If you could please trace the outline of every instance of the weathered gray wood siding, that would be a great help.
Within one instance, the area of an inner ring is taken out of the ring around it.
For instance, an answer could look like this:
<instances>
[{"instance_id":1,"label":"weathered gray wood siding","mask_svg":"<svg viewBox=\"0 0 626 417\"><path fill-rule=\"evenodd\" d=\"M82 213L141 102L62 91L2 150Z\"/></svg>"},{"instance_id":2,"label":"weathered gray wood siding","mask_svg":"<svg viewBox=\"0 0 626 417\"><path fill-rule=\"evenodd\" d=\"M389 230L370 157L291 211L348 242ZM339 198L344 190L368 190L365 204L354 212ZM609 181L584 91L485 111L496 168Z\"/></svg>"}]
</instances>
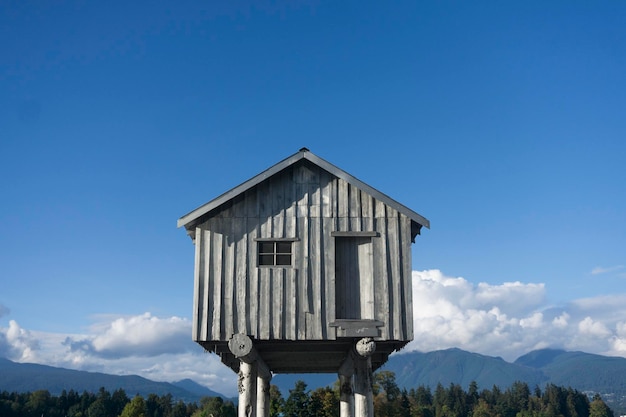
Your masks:
<instances>
[{"instance_id":1,"label":"weathered gray wood siding","mask_svg":"<svg viewBox=\"0 0 626 417\"><path fill-rule=\"evenodd\" d=\"M334 231L360 231L379 232L372 239L372 272L370 284L374 286L375 319L386 323L381 329L381 340L411 340L413 336L411 301L411 219L313 164L303 161L284 170L220 207L216 212L209 213L207 220L196 229L195 299L193 336L196 341L227 341L234 333L245 333L258 339L311 340L332 340L336 338L336 328L329 325L335 320L335 238L330 235ZM293 267L257 267L257 238L294 238L293 249Z\"/></svg>"}]
</instances>

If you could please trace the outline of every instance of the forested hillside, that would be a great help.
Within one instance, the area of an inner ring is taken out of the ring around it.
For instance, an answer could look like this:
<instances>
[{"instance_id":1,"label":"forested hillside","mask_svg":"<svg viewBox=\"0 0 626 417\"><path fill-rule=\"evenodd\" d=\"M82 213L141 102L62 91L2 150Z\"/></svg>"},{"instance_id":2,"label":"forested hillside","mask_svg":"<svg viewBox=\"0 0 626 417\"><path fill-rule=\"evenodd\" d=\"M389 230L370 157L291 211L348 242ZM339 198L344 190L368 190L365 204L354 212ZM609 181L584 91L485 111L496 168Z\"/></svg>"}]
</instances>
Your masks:
<instances>
[{"instance_id":1,"label":"forested hillside","mask_svg":"<svg viewBox=\"0 0 626 417\"><path fill-rule=\"evenodd\" d=\"M383 371L375 373L374 390L374 408L376 417L614 417L613 413L598 394L590 400L586 394L573 389L550 385L543 390L536 388L532 391L527 384L519 382L504 390L497 388L479 390L477 384L471 383L467 391L457 384L452 384L448 387L438 384L435 390L422 386L409 389L399 389L392 371ZM238 414L234 404L219 397L205 397L198 403L186 403L173 400L171 395L158 396L152 393L145 398L137 395L131 400L121 388L111 393L101 388L96 394L63 391L60 396L53 396L47 391L38 391L31 393L19 393L0 392L0 417L170 417L234 417ZM339 393L336 387L324 387L309 391L305 382L297 381L285 399L276 385L272 385L270 392L270 417L339 417Z\"/></svg>"},{"instance_id":2,"label":"forested hillside","mask_svg":"<svg viewBox=\"0 0 626 417\"><path fill-rule=\"evenodd\" d=\"M95 393L101 388L112 392L120 388L130 395L140 394L146 398L149 394L164 395L169 394L176 400L181 400L185 402L196 402L203 396L222 396L215 392L190 380L185 380L171 383L154 381L135 375L126 375L122 376L66 369L37 364L13 362L0 357L0 391L23 392L47 391L54 395L59 395L64 391L88 392Z\"/></svg>"},{"instance_id":3,"label":"forested hillside","mask_svg":"<svg viewBox=\"0 0 626 417\"><path fill-rule=\"evenodd\" d=\"M392 356L382 369L395 372L399 387L408 389L421 385L434 389L438 383L444 386L457 383L466 390L471 382L475 382L481 389L496 386L506 388L520 380L531 387L537 386L543 388L549 385L571 387L592 396L598 392L612 409L622 414L626 414L626 358L610 357L580 352L567 352L562 350L546 349L533 351L519 358L513 363L506 362L502 358L486 356L457 349L448 349L429 353L414 352L404 353Z\"/></svg>"}]
</instances>

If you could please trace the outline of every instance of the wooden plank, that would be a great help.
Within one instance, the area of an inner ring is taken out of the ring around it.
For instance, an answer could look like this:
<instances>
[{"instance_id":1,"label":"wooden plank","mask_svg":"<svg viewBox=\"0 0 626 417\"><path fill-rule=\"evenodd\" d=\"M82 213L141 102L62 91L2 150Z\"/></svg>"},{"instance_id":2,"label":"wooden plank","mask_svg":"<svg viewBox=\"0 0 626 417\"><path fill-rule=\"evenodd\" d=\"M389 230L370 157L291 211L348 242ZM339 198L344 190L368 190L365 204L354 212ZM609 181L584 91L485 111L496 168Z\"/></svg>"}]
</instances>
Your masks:
<instances>
[{"instance_id":1,"label":"wooden plank","mask_svg":"<svg viewBox=\"0 0 626 417\"><path fill-rule=\"evenodd\" d=\"M321 215L321 192L319 184L309 184L308 192L309 198L309 217L314 218L319 218Z\"/></svg>"},{"instance_id":2,"label":"wooden plank","mask_svg":"<svg viewBox=\"0 0 626 417\"><path fill-rule=\"evenodd\" d=\"M203 301L205 281L204 276L200 276L204 273L204 262L205 258L203 253L204 245L203 233L201 229L196 226L195 233L196 238L195 243L194 282L194 306L192 316L192 340L196 341L206 339L199 339L203 337L201 329L206 326L206 322L202 321L204 308Z\"/></svg>"},{"instance_id":3,"label":"wooden plank","mask_svg":"<svg viewBox=\"0 0 626 417\"><path fill-rule=\"evenodd\" d=\"M335 177L331 177L330 190L331 201L330 204L331 211L330 216L334 219L335 223L332 230L338 230L336 221L338 217L338 185L339 179Z\"/></svg>"},{"instance_id":4,"label":"wooden plank","mask_svg":"<svg viewBox=\"0 0 626 417\"><path fill-rule=\"evenodd\" d=\"M388 207L387 230L387 241L389 253L389 265L388 269L390 270L389 283L391 301L390 302L390 327L392 330L391 337L396 340L403 340L404 336L401 325L402 321L402 315L404 310L401 301L401 279L399 242L400 236L399 230L398 213L395 209Z\"/></svg>"},{"instance_id":5,"label":"wooden plank","mask_svg":"<svg viewBox=\"0 0 626 417\"><path fill-rule=\"evenodd\" d=\"M222 240L221 235L215 233L211 233L211 251L212 255L211 269L213 272L212 276L214 277L211 297L214 305L213 312L213 317L211 329L211 340L226 340L222 332L222 325L224 313L222 304L223 296L222 288L223 276L222 259L223 261Z\"/></svg>"},{"instance_id":6,"label":"wooden plank","mask_svg":"<svg viewBox=\"0 0 626 417\"><path fill-rule=\"evenodd\" d=\"M259 338L266 340L270 339L271 335L272 316L271 293L271 268L263 267L258 268L259 274L259 322ZM260 220L259 230L260 232L258 237L263 238L271 237L272 231L272 224L271 217L267 217L263 214ZM269 189L268 187L266 194L269 194Z\"/></svg>"},{"instance_id":7,"label":"wooden plank","mask_svg":"<svg viewBox=\"0 0 626 417\"><path fill-rule=\"evenodd\" d=\"M285 295L284 312L285 334L284 338L290 340L296 340L297 338L296 334L297 318L297 289L298 269L294 268L286 269L287 277L285 284Z\"/></svg>"},{"instance_id":8,"label":"wooden plank","mask_svg":"<svg viewBox=\"0 0 626 417\"><path fill-rule=\"evenodd\" d=\"M285 204L284 199L284 190L285 186L282 175L276 175L270 179L270 189L272 204L272 237L278 237L276 238L284 237L284 208Z\"/></svg>"},{"instance_id":9,"label":"wooden plank","mask_svg":"<svg viewBox=\"0 0 626 417\"><path fill-rule=\"evenodd\" d=\"M360 231L361 229L362 222L360 217L349 217L348 222L348 229L351 231Z\"/></svg>"},{"instance_id":10,"label":"wooden plank","mask_svg":"<svg viewBox=\"0 0 626 417\"><path fill-rule=\"evenodd\" d=\"M294 180L296 184L307 184L308 182L308 171L304 164L299 164L295 166L294 167Z\"/></svg>"},{"instance_id":11,"label":"wooden plank","mask_svg":"<svg viewBox=\"0 0 626 417\"><path fill-rule=\"evenodd\" d=\"M352 185L349 185L348 187L349 203L348 201L349 206L350 230L353 231L361 231L361 213L360 194L360 190Z\"/></svg>"},{"instance_id":12,"label":"wooden plank","mask_svg":"<svg viewBox=\"0 0 626 417\"><path fill-rule=\"evenodd\" d=\"M247 246L247 238L245 217L233 219L233 238L234 255L235 293L235 310L237 314L236 321L236 326L234 333L238 333L249 334L249 329L247 325L247 318L250 312L249 307L248 279L247 260L248 255Z\"/></svg>"},{"instance_id":13,"label":"wooden plank","mask_svg":"<svg viewBox=\"0 0 626 417\"><path fill-rule=\"evenodd\" d=\"M336 319L335 300L335 295L336 291L335 284L335 239L329 236L334 227L333 219L324 218L322 228L323 232L323 257L324 255L323 270L324 286L326 295L325 300L325 333L323 336L324 339L334 340L336 337L336 329L328 324Z\"/></svg>"},{"instance_id":14,"label":"wooden plank","mask_svg":"<svg viewBox=\"0 0 626 417\"><path fill-rule=\"evenodd\" d=\"M305 325L307 336L306 334L306 339L309 340L315 340L312 336L312 330L314 326L314 317L313 313L305 313Z\"/></svg>"},{"instance_id":15,"label":"wooden plank","mask_svg":"<svg viewBox=\"0 0 626 417\"><path fill-rule=\"evenodd\" d=\"M263 340L269 340L271 335L270 332L272 316L271 318L272 311L270 294L271 288L270 281L271 283L271 268L259 268L260 293L259 300L259 338Z\"/></svg>"},{"instance_id":16,"label":"wooden plank","mask_svg":"<svg viewBox=\"0 0 626 417\"><path fill-rule=\"evenodd\" d=\"M305 313L308 312L308 262L309 264L308 255L308 219L305 215L304 217L299 217L297 222L300 239L300 253L298 281L298 308L297 331L297 336L298 340L302 340L306 339L306 318Z\"/></svg>"},{"instance_id":17,"label":"wooden plank","mask_svg":"<svg viewBox=\"0 0 626 417\"><path fill-rule=\"evenodd\" d=\"M403 286L401 293L403 294L403 298L404 312L403 316L404 320L405 335L404 340L413 340L414 335L413 322L412 280L412 264L411 241L411 221L406 215L402 214L400 215L401 223L401 254L402 264Z\"/></svg>"},{"instance_id":18,"label":"wooden plank","mask_svg":"<svg viewBox=\"0 0 626 417\"><path fill-rule=\"evenodd\" d=\"M247 328L250 329L250 334L255 337L259 337L259 281L259 277L256 256L256 251L257 251L255 238L257 237L258 225L258 217L254 218L246 218L247 223L248 237L247 241L248 251L248 292L249 296L248 300L248 304L249 311Z\"/></svg>"},{"instance_id":19,"label":"wooden plank","mask_svg":"<svg viewBox=\"0 0 626 417\"><path fill-rule=\"evenodd\" d=\"M201 232L203 242L202 255L204 259L204 264L201 272L202 276L201 278L204 282L203 292L201 301L203 306L202 317L202 340L208 340L210 333L209 327L212 323L214 312L212 307L214 303L211 292L214 278L211 266L212 256L211 249L211 233L206 230Z\"/></svg>"},{"instance_id":20,"label":"wooden plank","mask_svg":"<svg viewBox=\"0 0 626 417\"><path fill-rule=\"evenodd\" d=\"M297 202L296 215L298 219L304 218L308 217L309 209L309 197L308 193L309 189L307 184L296 184L296 198Z\"/></svg>"},{"instance_id":21,"label":"wooden plank","mask_svg":"<svg viewBox=\"0 0 626 417\"><path fill-rule=\"evenodd\" d=\"M269 181L266 180L262 182L257 186L258 190L257 194L260 222L264 222L266 219L271 217L272 201L270 192Z\"/></svg>"},{"instance_id":22,"label":"wooden plank","mask_svg":"<svg viewBox=\"0 0 626 417\"><path fill-rule=\"evenodd\" d=\"M330 236L337 237L379 237L380 235L378 232L374 231L332 231Z\"/></svg>"},{"instance_id":23,"label":"wooden plank","mask_svg":"<svg viewBox=\"0 0 626 417\"><path fill-rule=\"evenodd\" d=\"M349 203L348 188L348 184L346 181L339 179L337 185L338 189L337 190L337 205L338 211L337 215L338 219L337 231L349 231L348 224L349 209L348 207Z\"/></svg>"},{"instance_id":24,"label":"wooden plank","mask_svg":"<svg viewBox=\"0 0 626 417\"><path fill-rule=\"evenodd\" d=\"M315 183L319 182L319 167L309 163L299 163L295 169L297 173L296 174L296 182L302 184L308 184Z\"/></svg>"},{"instance_id":25,"label":"wooden plank","mask_svg":"<svg viewBox=\"0 0 626 417\"><path fill-rule=\"evenodd\" d=\"M214 217L219 218L228 218L232 217L232 209L233 201L229 200L222 205L219 210Z\"/></svg>"},{"instance_id":26,"label":"wooden plank","mask_svg":"<svg viewBox=\"0 0 626 417\"><path fill-rule=\"evenodd\" d=\"M249 218L253 217L254 218L258 218L259 214L258 189L258 187L255 187L246 191L244 200L246 208L245 213L245 217Z\"/></svg>"},{"instance_id":27,"label":"wooden plank","mask_svg":"<svg viewBox=\"0 0 626 417\"><path fill-rule=\"evenodd\" d=\"M287 279L285 285L285 306L283 319L285 324L285 339L296 340L297 336L297 315L298 308L297 285L299 265L298 263L302 252L300 240L292 243L292 255L294 258L292 262L293 267L286 270L287 274ZM285 237L298 237L297 229L296 204L295 195L296 185L292 178L286 185L286 199L291 202L289 207L285 210Z\"/></svg>"},{"instance_id":28,"label":"wooden plank","mask_svg":"<svg viewBox=\"0 0 626 417\"><path fill-rule=\"evenodd\" d=\"M296 227L297 211L296 185L295 181L293 179L293 173L292 171L284 184L286 206L285 207L285 237L293 238L297 237Z\"/></svg>"},{"instance_id":29,"label":"wooden plank","mask_svg":"<svg viewBox=\"0 0 626 417\"><path fill-rule=\"evenodd\" d=\"M375 224L376 231L380 234L380 238L373 238L373 250L374 254L373 259L375 299L376 313L375 318L385 323L380 329L381 332L380 337L384 340L388 340L390 327L388 318L389 312L389 299L388 295L389 289L387 267L387 230L385 212L385 208L383 204L377 201L375 211L376 215Z\"/></svg>"},{"instance_id":30,"label":"wooden plank","mask_svg":"<svg viewBox=\"0 0 626 417\"><path fill-rule=\"evenodd\" d=\"M234 244L229 241L229 236L225 234L221 234L224 251L224 257L222 265L224 285L222 317L224 323L223 334L224 340L228 340L235 332L236 310L235 279L235 267ZM225 223L221 225L221 230L231 230L232 226L224 224L227 223L232 223L232 219L223 219Z\"/></svg>"},{"instance_id":31,"label":"wooden plank","mask_svg":"<svg viewBox=\"0 0 626 417\"><path fill-rule=\"evenodd\" d=\"M272 324L271 337L275 339L281 339L283 336L283 305L284 303L283 292L285 276L285 268L269 268L271 272L271 283L272 287L270 292L272 313Z\"/></svg>"},{"instance_id":32,"label":"wooden plank","mask_svg":"<svg viewBox=\"0 0 626 417\"><path fill-rule=\"evenodd\" d=\"M333 213L332 204L333 200L332 195L332 186L333 182L328 172L324 170L320 170L320 189L321 199L320 203L321 207L321 216L325 218L332 217Z\"/></svg>"},{"instance_id":33,"label":"wooden plank","mask_svg":"<svg viewBox=\"0 0 626 417\"><path fill-rule=\"evenodd\" d=\"M361 207L362 229L364 231L373 231L374 207L373 197L364 191L360 191L361 195Z\"/></svg>"},{"instance_id":34,"label":"wooden plank","mask_svg":"<svg viewBox=\"0 0 626 417\"><path fill-rule=\"evenodd\" d=\"M232 213L232 217L238 218L242 218L245 217L246 213L246 202L244 197L246 196L242 195L239 195L233 199Z\"/></svg>"},{"instance_id":35,"label":"wooden plank","mask_svg":"<svg viewBox=\"0 0 626 417\"><path fill-rule=\"evenodd\" d=\"M306 162L308 163L304 164L308 167L309 171L308 183L311 184L319 184L320 180L320 171L322 171L322 169L318 166L314 164Z\"/></svg>"},{"instance_id":36,"label":"wooden plank","mask_svg":"<svg viewBox=\"0 0 626 417\"><path fill-rule=\"evenodd\" d=\"M309 274L311 286L308 300L311 310L310 324L307 324L307 339L313 340L322 338L322 324L323 316L322 303L325 302L322 287L322 275L321 271L323 254L322 253L321 228L321 218L310 218L310 225L310 267Z\"/></svg>"}]
</instances>

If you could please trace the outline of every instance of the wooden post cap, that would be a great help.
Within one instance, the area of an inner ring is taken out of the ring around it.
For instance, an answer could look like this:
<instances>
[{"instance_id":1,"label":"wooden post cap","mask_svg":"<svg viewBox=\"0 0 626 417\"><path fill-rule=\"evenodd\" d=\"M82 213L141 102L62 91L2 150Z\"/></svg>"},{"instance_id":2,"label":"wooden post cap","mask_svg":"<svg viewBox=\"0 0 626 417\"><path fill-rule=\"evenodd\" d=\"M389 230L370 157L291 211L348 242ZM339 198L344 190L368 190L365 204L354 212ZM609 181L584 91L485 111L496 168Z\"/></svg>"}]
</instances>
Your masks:
<instances>
[{"instance_id":1,"label":"wooden post cap","mask_svg":"<svg viewBox=\"0 0 626 417\"><path fill-rule=\"evenodd\" d=\"M244 334L234 334L228 343L228 347L235 357L239 358L243 358L248 357L252 353L253 349L253 344L251 338Z\"/></svg>"},{"instance_id":2,"label":"wooden post cap","mask_svg":"<svg viewBox=\"0 0 626 417\"><path fill-rule=\"evenodd\" d=\"M366 358L370 356L374 353L376 349L376 345L375 341L371 338L361 338L356 344L355 348L357 353L362 357Z\"/></svg>"}]
</instances>

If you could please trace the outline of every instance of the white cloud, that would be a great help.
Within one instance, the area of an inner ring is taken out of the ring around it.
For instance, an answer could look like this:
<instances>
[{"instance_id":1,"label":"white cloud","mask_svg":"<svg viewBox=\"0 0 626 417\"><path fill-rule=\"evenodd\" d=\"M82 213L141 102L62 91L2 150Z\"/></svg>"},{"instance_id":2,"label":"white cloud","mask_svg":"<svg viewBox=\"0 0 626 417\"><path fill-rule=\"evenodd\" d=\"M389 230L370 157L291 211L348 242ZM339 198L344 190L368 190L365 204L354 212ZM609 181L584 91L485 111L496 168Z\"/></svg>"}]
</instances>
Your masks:
<instances>
[{"instance_id":1,"label":"white cloud","mask_svg":"<svg viewBox=\"0 0 626 417\"><path fill-rule=\"evenodd\" d=\"M602 274L619 271L620 270L624 268L624 265L616 265L618 266L606 267L602 267L598 266L592 269L591 274L594 275Z\"/></svg>"},{"instance_id":2,"label":"white cloud","mask_svg":"<svg viewBox=\"0 0 626 417\"><path fill-rule=\"evenodd\" d=\"M11 321L8 328L0 328L0 356L19 362L31 362L66 368L108 373L118 375L139 375L153 380L170 382L189 378L227 396L237 396L237 375L223 364L216 355L208 353L201 347L191 340L191 325L190 320L176 317L162 318L146 313L141 315L125 317L102 317L90 327L87 334L64 334L29 331L21 328L15 321Z\"/></svg>"},{"instance_id":3,"label":"white cloud","mask_svg":"<svg viewBox=\"0 0 626 417\"><path fill-rule=\"evenodd\" d=\"M615 322L625 317L626 305L626 293L621 294L617 294L601 296L590 298L585 298L571 301L569 305L570 309L581 317L588 315L586 312L593 312L593 318L597 320Z\"/></svg>"},{"instance_id":4,"label":"white cloud","mask_svg":"<svg viewBox=\"0 0 626 417\"><path fill-rule=\"evenodd\" d=\"M0 354L12 360L27 362L36 360L37 356L37 352L40 348L38 339L28 331L20 327L16 321L10 319L8 328L4 328L0 327Z\"/></svg>"},{"instance_id":5,"label":"white cloud","mask_svg":"<svg viewBox=\"0 0 626 417\"><path fill-rule=\"evenodd\" d=\"M602 323L595 321L590 317L585 317L578 325L578 330L581 335L594 337L601 338L605 338L611 334L607 327Z\"/></svg>"},{"instance_id":6,"label":"white cloud","mask_svg":"<svg viewBox=\"0 0 626 417\"><path fill-rule=\"evenodd\" d=\"M511 361L534 349L549 347L586 351L592 353L622 356L626 357L626 326L622 320L626 315L626 294L575 300L564 306L547 308L545 304L545 285L518 282L493 285L485 283L473 284L461 277L447 277L440 270L413 271L414 328L415 340L406 347L411 350L429 351L453 347L493 356L500 356Z\"/></svg>"},{"instance_id":7,"label":"white cloud","mask_svg":"<svg viewBox=\"0 0 626 417\"><path fill-rule=\"evenodd\" d=\"M109 322L98 323L91 327L94 334L86 338L78 338L68 337L65 342L72 351L86 351L96 356L115 358L134 356L155 356L167 353L181 353L188 348L191 334L191 324L189 320L176 317L164 318L153 317L149 312L142 315L116 318Z\"/></svg>"},{"instance_id":8,"label":"white cloud","mask_svg":"<svg viewBox=\"0 0 626 417\"><path fill-rule=\"evenodd\" d=\"M567 327L570 317L566 312L564 312L559 316L554 318L552 322L554 326L561 329Z\"/></svg>"}]
</instances>

